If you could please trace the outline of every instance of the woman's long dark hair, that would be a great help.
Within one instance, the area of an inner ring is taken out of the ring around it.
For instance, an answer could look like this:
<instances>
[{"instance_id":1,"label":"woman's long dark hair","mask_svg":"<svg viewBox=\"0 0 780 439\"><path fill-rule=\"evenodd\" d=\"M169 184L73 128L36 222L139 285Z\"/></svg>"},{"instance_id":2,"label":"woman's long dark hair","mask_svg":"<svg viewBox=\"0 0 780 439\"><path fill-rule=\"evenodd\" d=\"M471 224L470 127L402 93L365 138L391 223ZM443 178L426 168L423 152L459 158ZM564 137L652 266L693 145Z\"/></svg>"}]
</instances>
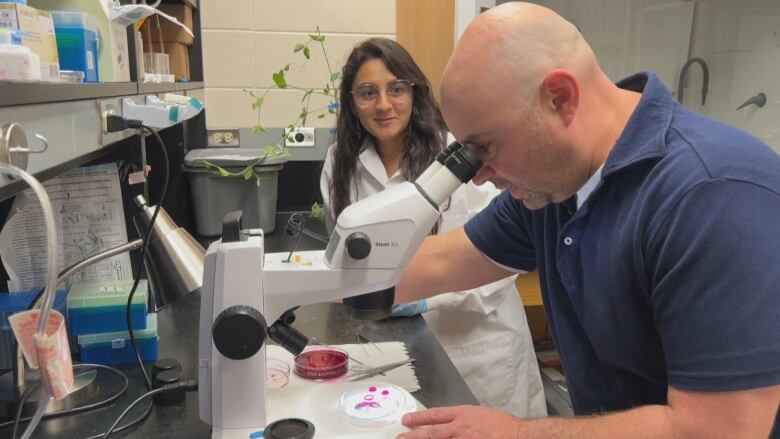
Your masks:
<instances>
[{"instance_id":1,"label":"woman's long dark hair","mask_svg":"<svg viewBox=\"0 0 780 439\"><path fill-rule=\"evenodd\" d=\"M382 38L371 38L361 43L354 48L342 69L342 80L339 91L339 114L337 119L336 142L334 146L332 178L329 189L332 210L336 218L354 200L350 199L350 188L358 185L355 178L357 157L361 153L367 139L376 142L375 138L363 128L357 116L350 92L359 68L367 61L374 59L381 59L388 70L399 79L409 80L415 84L413 88L413 105L404 146L400 161L400 172L407 181L413 181L432 163L438 152L445 146L447 130L446 126L428 80L407 51L395 41Z\"/></svg>"}]
</instances>

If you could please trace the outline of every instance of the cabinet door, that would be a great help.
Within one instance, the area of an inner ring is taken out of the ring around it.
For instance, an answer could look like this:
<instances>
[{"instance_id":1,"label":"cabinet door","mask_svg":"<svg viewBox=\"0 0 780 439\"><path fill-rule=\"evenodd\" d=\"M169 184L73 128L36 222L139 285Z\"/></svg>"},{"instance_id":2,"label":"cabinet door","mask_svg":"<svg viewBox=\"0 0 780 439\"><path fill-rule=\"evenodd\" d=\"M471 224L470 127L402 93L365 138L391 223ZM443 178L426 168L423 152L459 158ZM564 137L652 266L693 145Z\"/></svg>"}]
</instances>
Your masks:
<instances>
[{"instance_id":1,"label":"cabinet door","mask_svg":"<svg viewBox=\"0 0 780 439\"><path fill-rule=\"evenodd\" d=\"M439 99L440 78L453 49L454 43L455 0L397 0L396 7L396 38L411 54L416 62L421 68L431 83L435 97Z\"/></svg>"}]
</instances>

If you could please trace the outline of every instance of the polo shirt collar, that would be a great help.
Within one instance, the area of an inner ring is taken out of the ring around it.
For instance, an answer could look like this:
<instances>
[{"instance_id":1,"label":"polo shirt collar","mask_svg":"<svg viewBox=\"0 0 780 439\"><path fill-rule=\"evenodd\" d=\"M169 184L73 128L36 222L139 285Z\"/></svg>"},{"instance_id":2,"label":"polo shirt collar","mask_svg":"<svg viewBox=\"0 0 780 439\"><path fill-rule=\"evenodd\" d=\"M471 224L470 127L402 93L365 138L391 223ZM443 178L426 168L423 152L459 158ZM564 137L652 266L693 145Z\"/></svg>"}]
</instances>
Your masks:
<instances>
[{"instance_id":1,"label":"polo shirt collar","mask_svg":"<svg viewBox=\"0 0 780 439\"><path fill-rule=\"evenodd\" d=\"M635 74L616 83L619 88L643 93L638 104L608 156L603 168L604 176L646 159L664 156L666 150L665 137L672 119L673 109L675 102L671 93L653 72L648 71Z\"/></svg>"}]
</instances>

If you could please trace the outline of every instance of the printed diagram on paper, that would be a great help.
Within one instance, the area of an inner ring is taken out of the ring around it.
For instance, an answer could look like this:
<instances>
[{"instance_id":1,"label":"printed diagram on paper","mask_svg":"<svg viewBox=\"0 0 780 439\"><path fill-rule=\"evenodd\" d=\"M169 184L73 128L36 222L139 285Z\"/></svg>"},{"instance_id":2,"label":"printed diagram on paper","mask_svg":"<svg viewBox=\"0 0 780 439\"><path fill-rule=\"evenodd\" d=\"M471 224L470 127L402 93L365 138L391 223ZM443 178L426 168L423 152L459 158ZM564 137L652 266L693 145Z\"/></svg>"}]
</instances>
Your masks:
<instances>
[{"instance_id":1,"label":"printed diagram on paper","mask_svg":"<svg viewBox=\"0 0 780 439\"><path fill-rule=\"evenodd\" d=\"M113 164L77 168L43 183L53 205L58 226L60 249L59 271L102 250L128 242L117 167ZM25 291L35 287L42 287L45 281L46 238L42 212L37 199L29 189L16 199L11 210L11 216L0 234L0 253L9 276L9 291ZM72 282L133 279L129 255L124 253L91 266L71 278Z\"/></svg>"}]
</instances>

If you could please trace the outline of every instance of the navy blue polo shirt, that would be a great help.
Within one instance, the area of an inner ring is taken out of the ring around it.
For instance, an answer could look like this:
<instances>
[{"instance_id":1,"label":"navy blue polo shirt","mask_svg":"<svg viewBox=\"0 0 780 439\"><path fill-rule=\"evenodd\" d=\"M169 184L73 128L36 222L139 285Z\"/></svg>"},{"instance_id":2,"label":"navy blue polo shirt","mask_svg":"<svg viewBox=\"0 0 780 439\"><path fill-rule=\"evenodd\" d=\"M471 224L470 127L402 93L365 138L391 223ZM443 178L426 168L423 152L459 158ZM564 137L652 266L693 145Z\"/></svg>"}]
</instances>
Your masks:
<instances>
[{"instance_id":1,"label":"navy blue polo shirt","mask_svg":"<svg viewBox=\"0 0 780 439\"><path fill-rule=\"evenodd\" d=\"M698 391L728 391L780 384L780 156L763 143L741 130L699 115L678 104L654 73L640 73L617 83L622 88L643 93L638 105L606 160L598 185L578 210L574 199L529 211L506 190L465 226L466 234L480 251L500 264L522 270L539 269L544 305L565 371L575 413L582 414L619 410L647 404L666 404L667 386Z\"/></svg>"}]
</instances>

